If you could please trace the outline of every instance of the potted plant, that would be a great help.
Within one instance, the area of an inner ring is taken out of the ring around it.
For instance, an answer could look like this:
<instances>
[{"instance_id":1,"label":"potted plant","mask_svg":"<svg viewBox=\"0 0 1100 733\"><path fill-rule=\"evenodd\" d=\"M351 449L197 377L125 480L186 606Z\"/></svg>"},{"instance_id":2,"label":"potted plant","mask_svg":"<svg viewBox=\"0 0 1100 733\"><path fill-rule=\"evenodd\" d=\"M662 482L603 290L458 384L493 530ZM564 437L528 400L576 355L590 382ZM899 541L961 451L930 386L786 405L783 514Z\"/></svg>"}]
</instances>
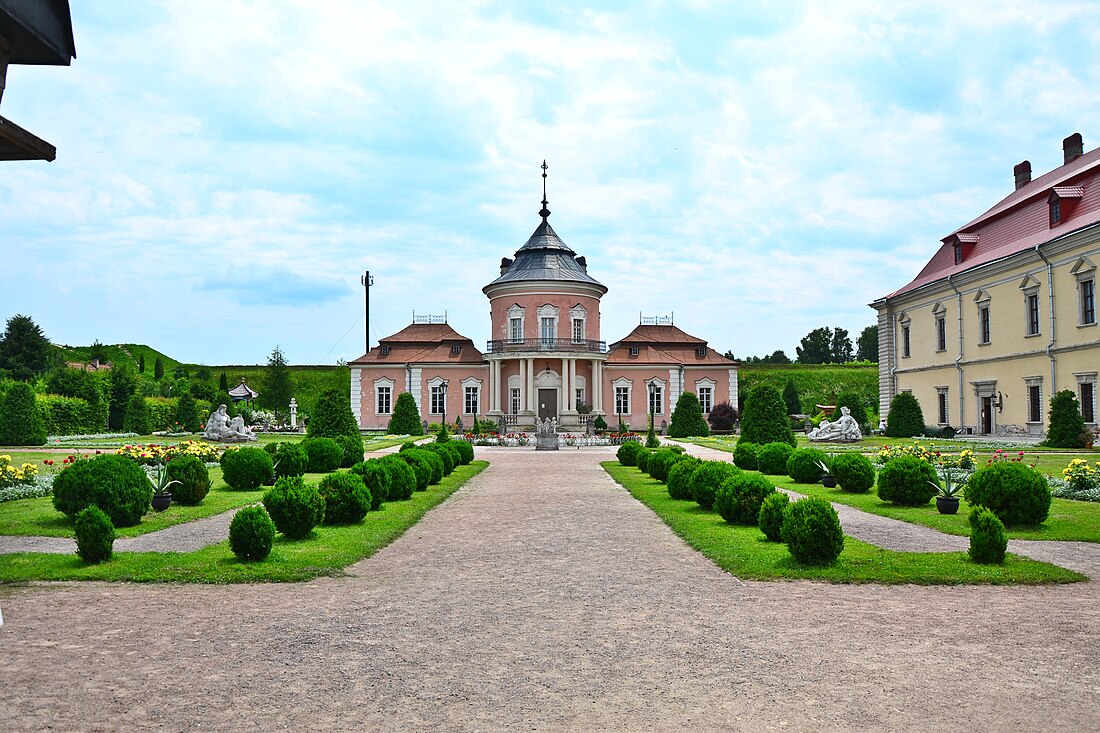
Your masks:
<instances>
[{"instance_id":1,"label":"potted plant","mask_svg":"<svg viewBox=\"0 0 1100 733\"><path fill-rule=\"evenodd\" d=\"M837 479L832 473L830 467L825 462L817 461L818 466L820 467L822 471L821 482L824 487L829 488L836 488L837 484Z\"/></svg>"},{"instance_id":2,"label":"potted plant","mask_svg":"<svg viewBox=\"0 0 1100 733\"><path fill-rule=\"evenodd\" d=\"M936 501L937 511L942 514L957 514L959 506L959 499L957 495L965 484L965 479L956 482L953 468L944 467L941 472L944 480L942 486L929 482L937 490Z\"/></svg>"},{"instance_id":3,"label":"potted plant","mask_svg":"<svg viewBox=\"0 0 1100 733\"><path fill-rule=\"evenodd\" d=\"M147 476L153 488L152 506L155 511L163 511L171 505L172 496L169 490L172 485L181 483L177 480L168 481L168 475L166 471L166 465L163 463L157 463L155 467L155 475Z\"/></svg>"}]
</instances>

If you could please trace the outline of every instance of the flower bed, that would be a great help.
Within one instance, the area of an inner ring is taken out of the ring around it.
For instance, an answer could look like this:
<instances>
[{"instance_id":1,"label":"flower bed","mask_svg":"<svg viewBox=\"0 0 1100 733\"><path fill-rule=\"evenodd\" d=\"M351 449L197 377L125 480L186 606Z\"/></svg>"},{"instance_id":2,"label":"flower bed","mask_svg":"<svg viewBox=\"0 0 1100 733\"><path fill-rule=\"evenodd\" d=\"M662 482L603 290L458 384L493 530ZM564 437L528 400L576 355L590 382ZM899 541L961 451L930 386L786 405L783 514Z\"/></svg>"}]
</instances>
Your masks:
<instances>
[{"instance_id":1,"label":"flower bed","mask_svg":"<svg viewBox=\"0 0 1100 733\"><path fill-rule=\"evenodd\" d=\"M613 446L620 445L624 442L641 440L640 435L633 433L617 433L591 436L584 433L575 434L571 433L558 433L558 441L560 446L576 447L588 447ZM501 435L497 433L484 433L480 434L466 433L453 436L453 439L464 440L478 446L495 446L518 447L530 445L532 441L531 435L527 433L513 433Z\"/></svg>"},{"instance_id":2,"label":"flower bed","mask_svg":"<svg viewBox=\"0 0 1100 733\"><path fill-rule=\"evenodd\" d=\"M184 455L194 456L207 463L216 462L219 456L219 451L217 446L201 441L188 440L175 444L168 445L152 444L148 445L128 444L117 450L117 454L125 456L145 465L152 465L166 462L177 456Z\"/></svg>"}]
</instances>

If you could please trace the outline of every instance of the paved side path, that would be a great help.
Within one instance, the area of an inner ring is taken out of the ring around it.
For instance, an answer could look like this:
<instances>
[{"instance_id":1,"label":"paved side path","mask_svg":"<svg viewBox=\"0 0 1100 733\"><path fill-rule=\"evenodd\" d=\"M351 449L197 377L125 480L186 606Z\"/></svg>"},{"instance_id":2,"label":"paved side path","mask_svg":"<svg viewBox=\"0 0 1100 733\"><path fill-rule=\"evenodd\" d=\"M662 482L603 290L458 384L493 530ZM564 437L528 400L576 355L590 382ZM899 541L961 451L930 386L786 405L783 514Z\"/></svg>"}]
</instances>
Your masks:
<instances>
[{"instance_id":1,"label":"paved side path","mask_svg":"<svg viewBox=\"0 0 1100 733\"><path fill-rule=\"evenodd\" d=\"M536 452L478 448L493 464L390 547L351 568L353 576L294 585L180 586L129 584L45 584L0 588L5 623L0 632L0 730L279 730L725 730L1094 730L1100 727L1100 601L1095 583L1033 588L845 586L803 582L741 583L686 546L659 519L610 480L597 463L612 451Z\"/></svg>"}]
</instances>

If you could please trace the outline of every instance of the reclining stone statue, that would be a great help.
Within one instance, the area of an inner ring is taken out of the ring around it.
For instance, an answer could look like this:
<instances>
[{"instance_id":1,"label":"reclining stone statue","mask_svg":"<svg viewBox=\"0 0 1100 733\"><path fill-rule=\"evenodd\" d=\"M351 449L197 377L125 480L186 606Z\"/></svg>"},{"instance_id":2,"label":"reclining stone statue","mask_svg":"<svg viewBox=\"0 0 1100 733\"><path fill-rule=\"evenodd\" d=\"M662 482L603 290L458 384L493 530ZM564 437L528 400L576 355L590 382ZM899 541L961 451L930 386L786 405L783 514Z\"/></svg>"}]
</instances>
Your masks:
<instances>
[{"instance_id":1,"label":"reclining stone statue","mask_svg":"<svg viewBox=\"0 0 1100 733\"><path fill-rule=\"evenodd\" d=\"M862 439L862 433L856 420L852 418L848 407L844 406L841 409L841 417L834 422L823 420L819 426L808 433L809 440L816 442L854 442Z\"/></svg>"},{"instance_id":2,"label":"reclining stone statue","mask_svg":"<svg viewBox=\"0 0 1100 733\"><path fill-rule=\"evenodd\" d=\"M222 404L209 416L203 435L206 439L218 442L245 442L257 440L257 436L245 425L242 417L238 416L230 419L227 413L227 408L226 404Z\"/></svg>"}]
</instances>

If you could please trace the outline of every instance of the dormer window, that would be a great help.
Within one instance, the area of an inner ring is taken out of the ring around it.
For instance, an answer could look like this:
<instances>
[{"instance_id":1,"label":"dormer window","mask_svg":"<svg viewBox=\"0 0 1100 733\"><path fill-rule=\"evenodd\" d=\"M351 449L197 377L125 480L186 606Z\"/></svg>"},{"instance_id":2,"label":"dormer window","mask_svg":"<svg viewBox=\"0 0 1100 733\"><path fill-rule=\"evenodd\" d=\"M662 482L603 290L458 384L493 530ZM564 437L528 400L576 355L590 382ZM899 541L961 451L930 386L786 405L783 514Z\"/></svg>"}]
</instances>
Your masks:
<instances>
[{"instance_id":1,"label":"dormer window","mask_svg":"<svg viewBox=\"0 0 1100 733\"><path fill-rule=\"evenodd\" d=\"M960 233L953 235L945 241L953 246L954 262L955 265L962 264L966 258L970 255L979 239L979 235L975 234Z\"/></svg>"},{"instance_id":2,"label":"dormer window","mask_svg":"<svg viewBox=\"0 0 1100 733\"><path fill-rule=\"evenodd\" d=\"M636 346L631 346L629 352L631 357L632 356L639 356L640 352L640 347Z\"/></svg>"},{"instance_id":3,"label":"dormer window","mask_svg":"<svg viewBox=\"0 0 1100 733\"><path fill-rule=\"evenodd\" d=\"M961 263L963 259L962 244L957 239L954 243L954 265L962 264Z\"/></svg>"},{"instance_id":4,"label":"dormer window","mask_svg":"<svg viewBox=\"0 0 1100 733\"><path fill-rule=\"evenodd\" d=\"M702 358L706 356L707 350L707 346L701 346L696 349L696 353L698 357Z\"/></svg>"},{"instance_id":5,"label":"dormer window","mask_svg":"<svg viewBox=\"0 0 1100 733\"><path fill-rule=\"evenodd\" d=\"M1061 203L1060 199L1055 198L1050 201L1050 226L1053 227L1061 223Z\"/></svg>"},{"instance_id":6,"label":"dormer window","mask_svg":"<svg viewBox=\"0 0 1100 733\"><path fill-rule=\"evenodd\" d=\"M380 352L382 356L386 356L390 355L391 347L387 345L381 345L380 348Z\"/></svg>"},{"instance_id":7,"label":"dormer window","mask_svg":"<svg viewBox=\"0 0 1100 733\"><path fill-rule=\"evenodd\" d=\"M451 355L459 355L462 348L460 344L453 344L451 347Z\"/></svg>"},{"instance_id":8,"label":"dormer window","mask_svg":"<svg viewBox=\"0 0 1100 733\"><path fill-rule=\"evenodd\" d=\"M1049 223L1051 228L1057 226L1068 219L1072 213L1077 203L1083 197L1083 186L1060 186L1053 188L1048 200L1049 210Z\"/></svg>"}]
</instances>

